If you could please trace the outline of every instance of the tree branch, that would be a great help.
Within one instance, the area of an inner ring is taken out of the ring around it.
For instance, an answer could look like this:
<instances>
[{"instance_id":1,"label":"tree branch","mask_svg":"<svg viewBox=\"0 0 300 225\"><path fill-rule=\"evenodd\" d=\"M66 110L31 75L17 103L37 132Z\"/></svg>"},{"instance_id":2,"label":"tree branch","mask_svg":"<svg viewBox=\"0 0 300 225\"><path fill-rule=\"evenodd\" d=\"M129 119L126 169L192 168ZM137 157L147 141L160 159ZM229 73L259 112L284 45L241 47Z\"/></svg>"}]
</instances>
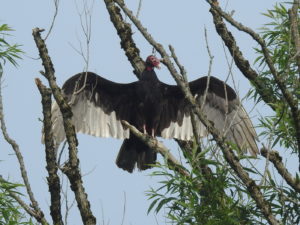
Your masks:
<instances>
[{"instance_id":1,"label":"tree branch","mask_svg":"<svg viewBox=\"0 0 300 225\"><path fill-rule=\"evenodd\" d=\"M296 56L296 64L297 62L299 77L300 75L300 38L298 24L299 24L298 19L298 10L300 5L300 1L298 0L294 0L292 8L289 11L289 15L291 26L291 31L293 39L293 41L295 45L296 53L295 58Z\"/></svg>"},{"instance_id":2,"label":"tree branch","mask_svg":"<svg viewBox=\"0 0 300 225\"><path fill-rule=\"evenodd\" d=\"M268 149L264 148L262 149L261 150L261 154L266 158L268 157L269 159L274 165L278 172L293 189L299 193L300 193L300 181L294 178L293 177L289 172L285 166L282 161L282 158L277 151L269 151Z\"/></svg>"},{"instance_id":3,"label":"tree branch","mask_svg":"<svg viewBox=\"0 0 300 225\"><path fill-rule=\"evenodd\" d=\"M21 175L27 192L33 208L35 212L34 211L35 218L36 220L44 225L48 225L48 223L46 220L42 211L39 207L38 203L35 198L31 188L26 169L23 157L18 144L9 135L6 128L6 124L5 122L3 109L2 94L2 88L0 84L0 120L1 128L4 138L7 142L9 144L10 144L17 157L20 167ZM2 78L3 72L1 68L0 69L0 81Z\"/></svg>"},{"instance_id":4,"label":"tree branch","mask_svg":"<svg viewBox=\"0 0 300 225\"><path fill-rule=\"evenodd\" d=\"M189 82L188 81L185 68L184 67L179 61L174 49L173 46L169 45L169 49L171 53L171 56L179 69L180 73L182 76L185 82Z\"/></svg>"},{"instance_id":5,"label":"tree branch","mask_svg":"<svg viewBox=\"0 0 300 225\"><path fill-rule=\"evenodd\" d=\"M245 59L242 53L239 49L233 36L228 30L225 24L222 20L222 18L214 8L211 8L210 12L212 13L214 21L215 26L218 34L220 35L232 56L234 60L236 65L243 74L256 88L258 92L264 101L274 110L276 110L274 104L275 102L275 104L280 102L280 100L276 98L271 94L273 94L272 90L266 88L263 82L259 80L259 76L254 69L252 69L250 65L248 60ZM216 8L217 7L210 3L212 5Z\"/></svg>"},{"instance_id":6,"label":"tree branch","mask_svg":"<svg viewBox=\"0 0 300 225\"><path fill-rule=\"evenodd\" d=\"M114 4L113 0L104 0L105 4L110 16L110 18L116 29L119 36L121 40L120 45L121 43L121 48L125 51L125 55L126 55L131 64L134 69L134 74L139 78L141 73L144 71L145 67L144 61L142 59L139 54L140 52L132 38L132 32L130 24L125 22L124 21L119 8Z\"/></svg>"},{"instance_id":7,"label":"tree branch","mask_svg":"<svg viewBox=\"0 0 300 225\"><path fill-rule=\"evenodd\" d=\"M55 9L53 10L55 10L54 13L51 23L49 30L48 28L48 33L46 35L44 40L46 41L50 34L54 26L56 18L58 14L58 12L60 0L53 0Z\"/></svg>"},{"instance_id":8,"label":"tree branch","mask_svg":"<svg viewBox=\"0 0 300 225\"><path fill-rule=\"evenodd\" d=\"M300 155L300 113L298 109L298 102L289 91L282 78L281 78L276 70L273 62L265 42L259 35L249 28L234 20L230 15L226 13L215 3L216 1L206 0L211 6L210 12L212 13L216 30L223 40L232 56L237 66L240 70L255 86L258 92L261 96L264 101L275 111L274 104L280 104L280 100L275 97L271 90L267 90L263 82L258 79L258 74L252 69L247 60L243 57L242 53L239 49L233 36L228 30L225 24L222 19L222 17L239 30L244 32L248 34L256 41L260 44L264 57L269 68L273 76L276 83L281 91L291 110L292 117L294 122L299 153Z\"/></svg>"},{"instance_id":9,"label":"tree branch","mask_svg":"<svg viewBox=\"0 0 300 225\"><path fill-rule=\"evenodd\" d=\"M49 177L47 178L49 189L51 199L50 212L54 224L59 225L63 225L62 217L61 212L61 207L60 184L60 180L58 174L57 175L58 166L56 162L56 153L53 138L52 128L51 111L51 89L45 87L37 77L35 81L42 97L42 102L44 119L43 121L44 127L43 129L44 133L45 145L46 161L47 165L46 168L48 172Z\"/></svg>"},{"instance_id":10,"label":"tree branch","mask_svg":"<svg viewBox=\"0 0 300 225\"><path fill-rule=\"evenodd\" d=\"M121 7L124 12L131 20L142 34L147 41L160 53L163 58L163 63L166 65L177 84L181 89L198 117L202 123L206 126L207 130L211 133L214 139L222 151L226 160L229 164L246 186L251 196L256 202L257 206L259 207L270 224L279 224L274 216L271 211L271 208L269 204L264 198L259 188L254 181L249 176L244 170L238 159L234 154L232 150L226 143L223 136L222 138L219 132L215 129L212 123L205 118L207 117L201 113L200 107L196 103L190 91L187 83L177 71L170 59L167 53L161 44L157 43L153 38L142 25L141 23L126 6L123 0L115 0L116 3Z\"/></svg>"},{"instance_id":11,"label":"tree branch","mask_svg":"<svg viewBox=\"0 0 300 225\"><path fill-rule=\"evenodd\" d=\"M55 99L59 107L63 117L64 129L65 129L66 137L69 147L69 161L67 162L62 170L67 176L70 181L72 191L74 192L75 196L82 219L83 223L87 225L92 225L96 224L96 219L93 215L90 206L83 184L82 178L79 167L79 160L77 156L77 147L78 143L74 126L72 123L72 112L70 107L65 100L60 89L56 83L55 73L53 65L47 49L45 43L41 37L40 32L43 32L38 27L33 30L33 36L37 46L41 58L45 69L45 74L43 71L42 73L47 79Z\"/></svg>"},{"instance_id":12,"label":"tree branch","mask_svg":"<svg viewBox=\"0 0 300 225\"><path fill-rule=\"evenodd\" d=\"M223 29L226 31L233 37L229 31L227 29L226 25L222 22L222 17L227 21L233 26L237 28L239 30L244 32L248 34L260 45L268 66L276 82L283 94L283 95L289 104L292 110L297 110L297 103L294 99L292 94L288 91L284 82L280 77L275 67L272 59L269 53L269 51L264 40L255 32L251 29L236 21L232 18L232 16L224 12L218 5L219 4L213 3L216 1L208 0L207 1L211 7L211 13L213 14L214 20L215 25L219 34L223 39L224 40L223 36L219 33L217 26L223 25ZM235 48L230 48L229 50L234 58ZM229 47L225 41L225 43L228 47L229 49ZM235 43L234 39L233 40Z\"/></svg>"}]
</instances>

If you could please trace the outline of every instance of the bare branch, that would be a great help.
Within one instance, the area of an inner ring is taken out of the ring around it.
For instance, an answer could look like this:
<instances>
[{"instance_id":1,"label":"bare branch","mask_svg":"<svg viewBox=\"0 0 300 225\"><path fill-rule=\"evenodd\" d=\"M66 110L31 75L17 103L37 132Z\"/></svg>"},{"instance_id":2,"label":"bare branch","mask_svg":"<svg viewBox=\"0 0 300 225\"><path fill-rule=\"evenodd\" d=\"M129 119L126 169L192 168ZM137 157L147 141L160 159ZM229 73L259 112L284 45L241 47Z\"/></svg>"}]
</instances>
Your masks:
<instances>
[{"instance_id":1,"label":"bare branch","mask_svg":"<svg viewBox=\"0 0 300 225\"><path fill-rule=\"evenodd\" d=\"M178 59L177 54L176 56L175 49L170 45L169 44L169 49L171 53L171 56L178 67L181 75L182 75L183 78L185 82L188 82L187 75L186 76L186 71L183 65L182 66Z\"/></svg>"},{"instance_id":2,"label":"bare branch","mask_svg":"<svg viewBox=\"0 0 300 225\"><path fill-rule=\"evenodd\" d=\"M55 10L52 20L50 27L48 30L48 33L46 35L44 40L46 41L50 34L54 26L55 21L58 13L59 3L60 0L53 0L54 2Z\"/></svg>"},{"instance_id":3,"label":"bare branch","mask_svg":"<svg viewBox=\"0 0 300 225\"><path fill-rule=\"evenodd\" d=\"M62 171L66 174L70 181L72 191L74 192L75 196L82 219L83 223L87 225L92 225L96 224L96 218L93 216L88 199L83 186L83 183L79 167L79 160L77 156L77 145L78 143L74 126L72 123L72 112L70 107L65 100L60 89L56 83L55 73L53 65L47 49L45 43L41 37L40 32L43 31L36 27L33 31L33 35L41 58L45 69L45 73L41 72L47 79L55 99L59 107L62 114L63 118L64 127L67 141L69 145L69 161L65 165Z\"/></svg>"},{"instance_id":4,"label":"bare branch","mask_svg":"<svg viewBox=\"0 0 300 225\"><path fill-rule=\"evenodd\" d=\"M131 64L134 69L134 74L139 78L141 73L145 70L145 66L144 62L140 56L140 52L132 38L132 32L130 24L125 22L120 12L120 10L113 2L113 0L104 0L107 9L110 15L110 18L116 29L121 40L121 48L125 51L125 55L126 55Z\"/></svg>"},{"instance_id":5,"label":"bare branch","mask_svg":"<svg viewBox=\"0 0 300 225\"><path fill-rule=\"evenodd\" d=\"M265 158L269 157L269 159L274 165L278 172L293 189L299 193L300 193L300 181L296 179L292 176L284 165L282 161L282 158L277 151L268 151L268 149L264 148L262 150L261 148L261 153Z\"/></svg>"},{"instance_id":6,"label":"bare branch","mask_svg":"<svg viewBox=\"0 0 300 225\"><path fill-rule=\"evenodd\" d=\"M233 36L228 30L225 24L222 19L222 17L228 21L232 25L238 29L248 34L255 40L260 44L262 50L268 66L273 76L276 83L281 91L283 96L287 102L290 108L296 132L297 143L299 151L299 161L300 159L300 112L298 108L298 101L293 96L286 86L283 79L279 76L272 61L271 57L267 48L265 42L259 35L249 28L237 22L228 14L222 11L222 10L215 1L207 0L207 1L211 6L210 12L212 13L214 21L215 26L218 33L221 36L233 58L237 66L240 70L255 86L257 91L261 96L264 101L274 110L276 110L274 105L278 104L281 105L280 99L277 99L271 90L267 89L262 81L260 81L258 75L251 67L248 61L243 57L242 53L239 49Z\"/></svg>"},{"instance_id":7,"label":"bare branch","mask_svg":"<svg viewBox=\"0 0 300 225\"><path fill-rule=\"evenodd\" d=\"M209 58L209 67L207 75L209 77L211 74L213 62L214 57L211 53L211 52L208 41L207 31L206 26L204 29L205 39L207 51Z\"/></svg>"},{"instance_id":8,"label":"bare branch","mask_svg":"<svg viewBox=\"0 0 300 225\"><path fill-rule=\"evenodd\" d=\"M76 201L75 202L75 198L73 199L72 200L70 204L69 205L68 189L69 191L68 186L68 178L66 181L65 189L64 191L62 186L61 189L61 190L63 194L64 198L65 206L65 210L64 221L65 225L69 224L68 223L69 214Z\"/></svg>"},{"instance_id":9,"label":"bare branch","mask_svg":"<svg viewBox=\"0 0 300 225\"><path fill-rule=\"evenodd\" d=\"M80 18L81 29L82 29L84 37L85 37L85 49L86 51L84 53L83 48L81 42L80 43L80 51L76 49L75 49L82 57L84 59L85 65L84 71L87 72L89 67L90 49L90 45L92 33L92 11L94 4L94 0L93 0L92 4L89 7L87 1L84 1L84 5L81 13L80 11L77 4L76 3L77 12Z\"/></svg>"},{"instance_id":10,"label":"bare branch","mask_svg":"<svg viewBox=\"0 0 300 225\"><path fill-rule=\"evenodd\" d=\"M245 26L242 24L234 20L231 15L224 12L215 2L217 1L207 0L211 7L211 12L214 16L214 20L216 20L216 11L218 14L218 16L221 16L233 26L237 28L239 30L244 32L248 34L260 45L268 66L275 80L282 92L284 96L289 103L291 108L295 108L297 105L290 92L288 91L284 82L279 76L271 57L269 53L269 51L263 38L262 38L255 32L250 28ZM225 28L225 23L224 26Z\"/></svg>"},{"instance_id":11,"label":"bare branch","mask_svg":"<svg viewBox=\"0 0 300 225\"><path fill-rule=\"evenodd\" d=\"M207 80L206 86L203 98L203 102L201 106L201 109L202 111L205 104L206 100L209 87L209 85L211 73L213 61L213 57L210 50L208 42L207 32L206 28L204 29L205 33L204 32L205 36L206 46L210 61L209 59L209 66L207 76L208 77Z\"/></svg>"},{"instance_id":12,"label":"bare branch","mask_svg":"<svg viewBox=\"0 0 300 225\"><path fill-rule=\"evenodd\" d=\"M76 87L73 94L75 95L78 94L83 91L86 86L87 73L89 69L90 55L90 44L92 32L92 11L94 4L94 0L93 1L90 7L87 2L88 1L84 1L84 5L81 13L76 3L77 12L80 18L80 22L83 33L85 37L85 51L86 49L85 53L81 42L79 39L80 50L78 50L72 45L71 45L75 51L81 55L85 63L84 71L85 73L84 77L84 81L82 87Z\"/></svg>"},{"instance_id":13,"label":"bare branch","mask_svg":"<svg viewBox=\"0 0 300 225\"><path fill-rule=\"evenodd\" d=\"M31 188L26 169L23 157L18 144L9 135L6 128L6 123L5 123L3 107L2 96L2 88L0 84L0 118L1 128L4 138L7 142L7 143L11 145L12 148L15 153L19 163L21 174L27 192L33 208L35 212L35 219L39 222L45 225L49 223L46 220L42 211L39 207L38 203L35 198ZM0 81L2 78L3 72L1 68L0 69Z\"/></svg>"},{"instance_id":14,"label":"bare branch","mask_svg":"<svg viewBox=\"0 0 300 225\"><path fill-rule=\"evenodd\" d=\"M123 211L121 225L125 224L124 223L125 216L126 212L126 194L124 191L124 202Z\"/></svg>"},{"instance_id":15,"label":"bare branch","mask_svg":"<svg viewBox=\"0 0 300 225\"><path fill-rule=\"evenodd\" d=\"M280 102L280 100L276 98L272 95L272 90L266 90L266 88L264 84L259 80L259 76L254 69L252 69L250 65L248 60L245 59L236 42L232 34L228 30L226 26L222 20L222 16L219 16L218 12L212 9L210 10L213 16L215 26L218 33L222 38L224 42L228 48L237 66L246 78L254 85L264 101L274 110L275 110L275 108L273 104L276 103L275 104Z\"/></svg>"},{"instance_id":16,"label":"bare branch","mask_svg":"<svg viewBox=\"0 0 300 225\"><path fill-rule=\"evenodd\" d=\"M50 212L54 224L59 225L63 225L62 217L61 212L61 206L60 185L60 181L59 177L57 173L58 168L56 160L56 154L55 147L53 139L52 127L51 114L51 89L46 88L38 78L36 78L36 84L40 92L42 97L42 101L44 120L43 119L44 129L45 148L46 156L46 161L47 165L46 168L48 172L49 177L47 178L49 189L51 199Z\"/></svg>"}]
</instances>

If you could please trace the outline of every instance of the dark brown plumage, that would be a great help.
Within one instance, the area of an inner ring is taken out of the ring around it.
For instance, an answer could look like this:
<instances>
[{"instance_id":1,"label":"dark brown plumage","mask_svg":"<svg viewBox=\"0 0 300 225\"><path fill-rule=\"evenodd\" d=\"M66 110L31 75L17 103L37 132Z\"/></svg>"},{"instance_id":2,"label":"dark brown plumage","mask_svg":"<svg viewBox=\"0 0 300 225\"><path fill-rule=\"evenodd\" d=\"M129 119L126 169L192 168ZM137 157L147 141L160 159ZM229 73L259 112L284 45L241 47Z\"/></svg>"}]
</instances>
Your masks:
<instances>
[{"instance_id":1,"label":"dark brown plumage","mask_svg":"<svg viewBox=\"0 0 300 225\"><path fill-rule=\"evenodd\" d=\"M178 86L166 84L158 80L153 67L158 67L159 61L151 55L146 62L146 68L139 81L127 84L120 84L105 79L100 76L90 72L77 74L65 82L62 89L73 110L73 119L76 131L99 137L111 137L125 139L122 145L116 161L119 167L131 173L136 166L141 170L149 168L156 160L156 153L139 140L121 125L121 120L126 120L140 130L154 136L160 136L164 138L175 138L181 140L190 140L194 137L190 117L191 109L182 92ZM209 120L213 121L215 126L229 141L234 143L243 151L248 150L253 156L259 152L256 143L257 136L250 120L233 89L215 77L203 77L189 83L190 89ZM58 145L65 137L61 115L58 107L55 102L52 111L54 136ZM203 124L197 121L199 136L206 136L207 132ZM205 91L208 84L206 96Z\"/></svg>"}]
</instances>

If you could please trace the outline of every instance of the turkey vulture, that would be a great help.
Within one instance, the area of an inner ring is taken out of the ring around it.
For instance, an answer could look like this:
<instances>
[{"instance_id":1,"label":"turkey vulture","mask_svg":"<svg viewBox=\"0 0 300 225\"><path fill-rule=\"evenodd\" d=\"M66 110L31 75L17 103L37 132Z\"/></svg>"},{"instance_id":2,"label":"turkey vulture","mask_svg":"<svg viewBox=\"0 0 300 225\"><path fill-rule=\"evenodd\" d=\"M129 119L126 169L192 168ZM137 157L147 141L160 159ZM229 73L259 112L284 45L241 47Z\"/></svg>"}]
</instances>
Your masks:
<instances>
[{"instance_id":1,"label":"turkey vulture","mask_svg":"<svg viewBox=\"0 0 300 225\"><path fill-rule=\"evenodd\" d=\"M74 125L77 132L100 137L111 137L121 139L125 139L118 154L116 161L117 166L131 173L135 167L141 170L150 168L150 164L155 164L157 154L122 126L121 120L125 120L136 127L142 132L169 139L173 138L186 141L193 139L193 132L190 113L191 108L179 87L175 85L169 85L162 82L157 78L154 68L159 66L160 61L155 56L149 56L146 61L145 69L139 81L126 84L115 83L91 72L85 72L77 74L66 81L62 88L63 93L72 108ZM257 136L250 120L233 89L222 81L212 76L200 78L189 83L191 92L199 103L207 117L222 134L229 141L237 145L241 150L250 152L254 157L258 152L256 142ZM52 109L53 133L57 145L65 139L61 113L57 104L54 103ZM198 135L202 137L208 135L205 127L198 119L197 124Z\"/></svg>"}]
</instances>

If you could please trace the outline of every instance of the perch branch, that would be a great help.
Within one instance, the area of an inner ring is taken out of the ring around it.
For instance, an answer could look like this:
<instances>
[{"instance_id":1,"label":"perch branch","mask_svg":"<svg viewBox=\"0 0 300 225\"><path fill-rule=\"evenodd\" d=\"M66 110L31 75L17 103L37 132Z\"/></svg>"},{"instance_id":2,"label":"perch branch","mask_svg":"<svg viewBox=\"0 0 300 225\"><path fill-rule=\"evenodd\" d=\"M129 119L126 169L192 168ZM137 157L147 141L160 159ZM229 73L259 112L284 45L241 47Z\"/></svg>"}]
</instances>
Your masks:
<instances>
[{"instance_id":1,"label":"perch branch","mask_svg":"<svg viewBox=\"0 0 300 225\"><path fill-rule=\"evenodd\" d=\"M262 212L270 224L277 225L279 223L271 212L271 208L268 202L264 198L259 188L256 184L255 181L250 178L243 168L238 159L234 154L232 150L226 143L223 136L222 138L217 130L216 130L211 122L207 120L206 116L202 114L200 107L196 103L189 89L188 85L177 71L170 59L166 51L161 44L157 43L153 38L142 25L141 23L126 6L123 0L115 0L116 3L121 7L124 12L131 20L135 25L147 41L160 53L163 58L163 63L166 65L177 84L181 89L198 117L202 123L206 126L207 130L211 133L214 139L222 151L226 160L231 167L246 186L251 196L256 202L257 206L261 209Z\"/></svg>"},{"instance_id":2,"label":"perch branch","mask_svg":"<svg viewBox=\"0 0 300 225\"><path fill-rule=\"evenodd\" d=\"M121 48L124 50L127 57L131 64L134 69L134 72L138 79L139 77L140 79L140 74L144 71L145 67L145 63L144 62L140 56L140 52L135 43L132 37L133 32L132 32L130 24L129 24L124 21L119 8L120 7L116 6L113 0L104 0L105 3L110 16L110 18L113 24L116 29L119 36L121 40ZM178 140L174 140L177 141L179 145Z\"/></svg>"},{"instance_id":3,"label":"perch branch","mask_svg":"<svg viewBox=\"0 0 300 225\"><path fill-rule=\"evenodd\" d=\"M33 36L37 46L41 58L46 72L42 72L42 73L48 81L52 92L62 114L64 126L66 137L69 147L69 161L65 165L62 170L67 176L70 181L72 191L74 192L75 196L82 219L83 223L87 225L92 225L96 224L96 219L93 215L90 206L83 184L82 178L79 167L79 160L77 156L77 147L78 143L74 126L72 123L72 112L70 107L65 100L60 89L56 83L55 73L53 65L46 46L44 41L41 37L40 33L43 31L36 27L33 31Z\"/></svg>"},{"instance_id":4,"label":"perch branch","mask_svg":"<svg viewBox=\"0 0 300 225\"><path fill-rule=\"evenodd\" d=\"M52 128L51 111L51 89L45 87L40 80L36 78L35 82L39 90L42 97L42 102L44 119L43 121L44 129L43 127L44 133L45 145L46 161L47 165L46 168L48 172L48 178L47 178L49 189L51 199L50 212L52 219L54 224L59 225L63 225L63 222L61 212L61 206L60 185L60 181L59 177L57 173L58 167L56 160L56 153L53 138Z\"/></svg>"},{"instance_id":5,"label":"perch branch","mask_svg":"<svg viewBox=\"0 0 300 225\"><path fill-rule=\"evenodd\" d=\"M190 174L185 170L183 168L181 164L170 152L164 145L155 138L152 137L148 135L146 135L140 132L138 129L131 125L126 121L122 121L122 123L125 127L129 128L131 132L148 146L152 149L159 153L166 159L167 159L169 167L171 170L173 168L180 173L185 176L190 176Z\"/></svg>"}]
</instances>

